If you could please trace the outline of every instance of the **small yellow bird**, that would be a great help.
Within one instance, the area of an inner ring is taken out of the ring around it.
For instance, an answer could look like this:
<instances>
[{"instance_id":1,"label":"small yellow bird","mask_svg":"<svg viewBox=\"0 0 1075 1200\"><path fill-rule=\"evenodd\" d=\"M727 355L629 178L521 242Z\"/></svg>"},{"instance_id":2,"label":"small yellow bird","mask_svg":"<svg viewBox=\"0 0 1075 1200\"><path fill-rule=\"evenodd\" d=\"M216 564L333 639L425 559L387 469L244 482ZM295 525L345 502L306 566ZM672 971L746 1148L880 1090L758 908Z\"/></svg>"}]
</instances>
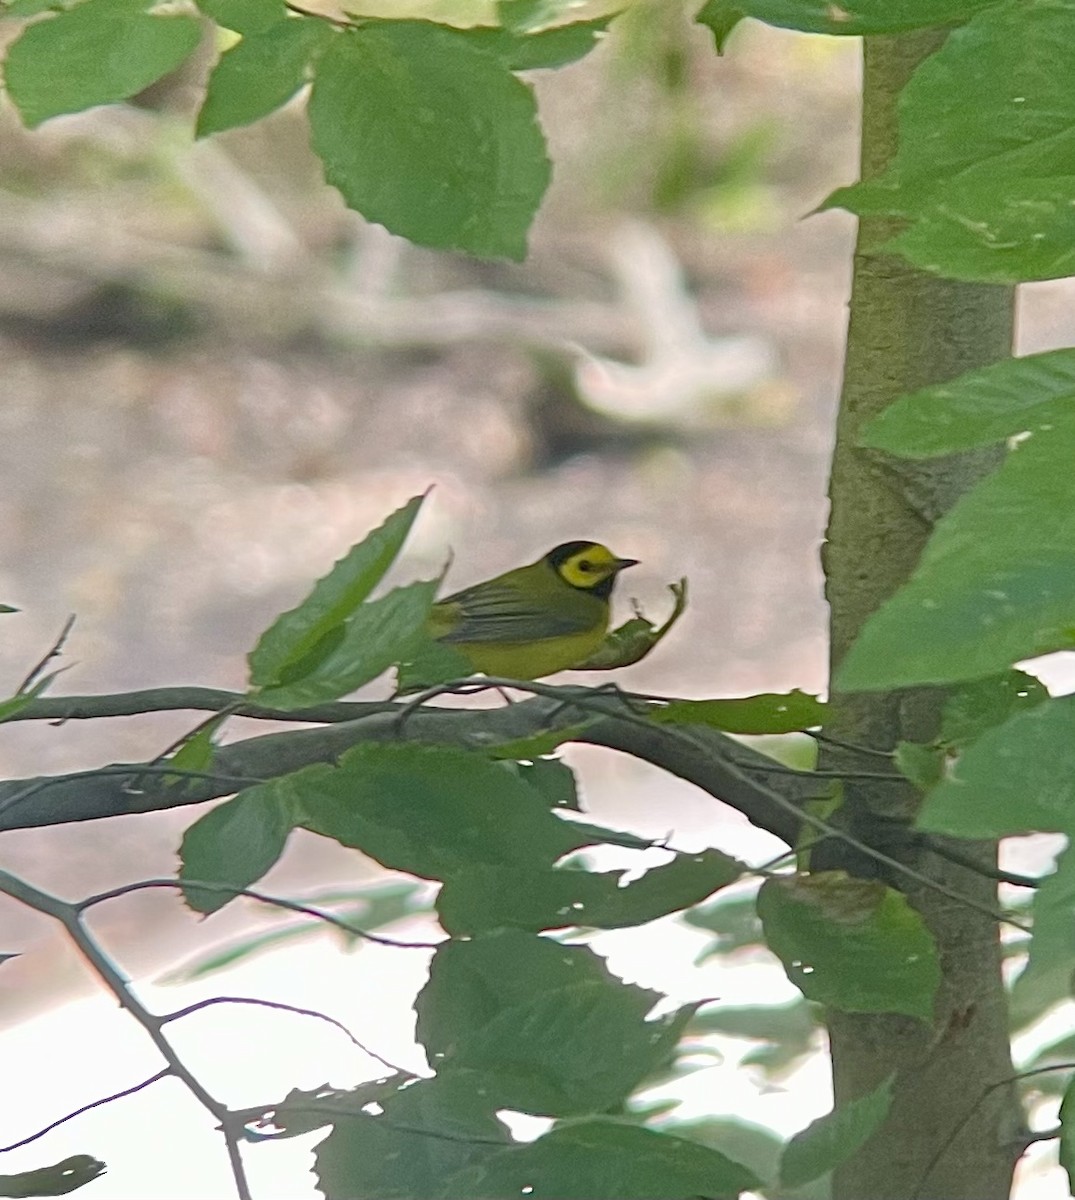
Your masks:
<instances>
[{"instance_id":1,"label":"small yellow bird","mask_svg":"<svg viewBox=\"0 0 1075 1200\"><path fill-rule=\"evenodd\" d=\"M611 593L618 573L639 560L618 557L600 543L578 540L560 544L536 561L450 595L432 606L428 628L431 637L460 651L478 672L527 681L580 665L599 647L608 631Z\"/></svg>"}]
</instances>

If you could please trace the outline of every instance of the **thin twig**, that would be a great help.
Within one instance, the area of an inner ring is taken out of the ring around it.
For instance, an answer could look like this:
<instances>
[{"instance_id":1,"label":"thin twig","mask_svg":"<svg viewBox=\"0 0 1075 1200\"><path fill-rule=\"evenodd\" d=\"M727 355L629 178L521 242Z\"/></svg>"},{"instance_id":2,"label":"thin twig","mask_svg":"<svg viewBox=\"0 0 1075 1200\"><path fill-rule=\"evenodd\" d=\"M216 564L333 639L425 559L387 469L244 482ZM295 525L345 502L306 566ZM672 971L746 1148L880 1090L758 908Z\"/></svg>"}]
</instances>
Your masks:
<instances>
[{"instance_id":1,"label":"thin twig","mask_svg":"<svg viewBox=\"0 0 1075 1200\"><path fill-rule=\"evenodd\" d=\"M181 1081L192 1095L219 1123L226 1143L238 1200L252 1200L241 1156L238 1136L228 1121L229 1109L213 1097L179 1057L162 1031L162 1020L150 1012L135 995L128 982L86 929L81 920L81 909L35 887L5 871L0 871L0 892L58 921L105 986L146 1032L169 1068L169 1072Z\"/></svg>"},{"instance_id":2,"label":"thin twig","mask_svg":"<svg viewBox=\"0 0 1075 1200\"><path fill-rule=\"evenodd\" d=\"M974 900L914 869L812 813L805 807L794 804L776 791L766 788L769 800L779 808L794 813L798 820L826 835L837 838L869 857L919 884L998 922L1005 923L1029 933L1029 928L1011 916ZM518 681L495 677L486 677L479 681L486 688L510 687L543 696L568 700L584 711L588 708L628 723L651 727L651 722L630 712L612 712L605 706L597 706L585 695L565 694L565 689L535 682ZM679 738L693 747L693 743L673 724L661 728L671 736ZM430 690L430 694L448 693L466 681L458 681ZM728 771L741 775L741 768L730 755L725 765ZM408 713L421 707L412 702L406 706Z\"/></svg>"},{"instance_id":3,"label":"thin twig","mask_svg":"<svg viewBox=\"0 0 1075 1200\"><path fill-rule=\"evenodd\" d=\"M803 730L804 734L818 742L864 755L883 758L890 761L894 758L893 752L878 749L854 742L839 738L821 731Z\"/></svg>"},{"instance_id":4,"label":"thin twig","mask_svg":"<svg viewBox=\"0 0 1075 1200\"><path fill-rule=\"evenodd\" d=\"M46 653L33 667L17 688L17 694L21 694L30 690L49 662L60 655L76 620L76 616L72 614L67 619L59 635Z\"/></svg>"},{"instance_id":5,"label":"thin twig","mask_svg":"<svg viewBox=\"0 0 1075 1200\"><path fill-rule=\"evenodd\" d=\"M59 1118L36 1132L9 1145L0 1147L0 1154L19 1149L39 1139L67 1122L92 1110L136 1093L163 1079L172 1076L170 1068L165 1068L149 1078L137 1084L91 1102Z\"/></svg>"},{"instance_id":6,"label":"thin twig","mask_svg":"<svg viewBox=\"0 0 1075 1200\"><path fill-rule=\"evenodd\" d=\"M953 863L984 877L1020 888L1035 889L1041 886L1042 882L1041 878L1016 873L979 863L969 856L931 839L926 843L932 852Z\"/></svg>"},{"instance_id":7,"label":"thin twig","mask_svg":"<svg viewBox=\"0 0 1075 1200\"><path fill-rule=\"evenodd\" d=\"M351 935L376 944L396 949L437 949L439 942L404 942L370 933L331 913L286 898L273 896L256 890L222 883L194 879L154 878L123 885L88 897L71 906L78 915L97 904L139 891L155 889L200 889L236 897L242 896L269 905L311 917L341 929Z\"/></svg>"},{"instance_id":8,"label":"thin twig","mask_svg":"<svg viewBox=\"0 0 1075 1200\"><path fill-rule=\"evenodd\" d=\"M413 1078L413 1073L397 1066L364 1044L340 1021L318 1010L296 1006L283 1002L243 996L215 996L191 1004L183 1008L161 1016L160 1020L162 1024L187 1017L203 1009L220 1004L252 1005L318 1019L338 1029L360 1050L396 1074Z\"/></svg>"}]
</instances>

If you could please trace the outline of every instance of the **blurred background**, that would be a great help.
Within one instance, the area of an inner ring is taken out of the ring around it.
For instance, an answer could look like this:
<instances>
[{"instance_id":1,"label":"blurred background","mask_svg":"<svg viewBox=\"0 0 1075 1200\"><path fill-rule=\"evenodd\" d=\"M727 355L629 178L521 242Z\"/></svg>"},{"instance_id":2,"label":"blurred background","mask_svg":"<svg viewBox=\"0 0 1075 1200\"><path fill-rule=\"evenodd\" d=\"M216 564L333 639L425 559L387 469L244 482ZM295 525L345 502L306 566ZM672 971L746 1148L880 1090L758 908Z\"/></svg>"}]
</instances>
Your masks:
<instances>
[{"instance_id":1,"label":"blurred background","mask_svg":"<svg viewBox=\"0 0 1075 1200\"><path fill-rule=\"evenodd\" d=\"M409 496L436 485L398 570L400 580L436 570L453 554L449 583L460 586L535 557L559 541L590 536L643 561L622 590L658 619L671 607L666 584L688 575L692 605L656 654L621 677L624 686L690 697L824 686L826 647L818 549L824 530L826 469L838 392L854 227L846 213L805 214L856 173L858 42L799 35L744 21L721 59L685 4L637 0L588 59L559 71L532 73L556 174L521 266L416 249L346 210L308 149L302 99L258 125L193 144L193 118L216 47L210 35L194 63L127 105L54 120L29 135L6 103L0 109L0 600L22 610L2 620L0 675L9 693L75 613L56 692L85 693L179 684L243 688L245 654L263 628L354 542ZM0 976L0 1062L26 1082L2 1117L10 1139L157 1068L128 1018L113 1011L50 923L9 902L0 904L0 950L22 953ZM226 1194L228 1175L159 1177L162 1156L203 1136L215 1171L224 1163L215 1135L169 1082L2 1160L13 1171L84 1151L110 1160L94 1196ZM370 950L344 958L327 938L245 962L242 984L209 979L200 994L234 988L337 1010L343 992L354 1030L416 1066L406 1005L422 974ZM177 837L199 810L4 834L3 866L70 899L129 880L174 872ZM760 863L781 847L687 785L610 754L570 750L588 806L603 819L685 848L713 845ZM100 909L93 926L124 967L151 990L178 965L281 922L241 904L200 923L172 895L154 892ZM153 757L197 719L175 714L60 727L7 724L0 729L0 768L12 777ZM790 1132L830 1106L823 1064L802 1065L817 1035L801 1022L788 1060L741 1070L743 1051L706 1049L723 1082L698 1091L697 1114L724 1106ZM601 941L616 971L684 998L792 1000L792 989L771 965L714 976L690 967L705 938L680 928ZM315 1052L295 1031L242 1011L225 1033L252 1104L323 1080L342 1060L337 1033ZM264 886L292 896L387 885L378 867L309 837L297 837ZM1019 344L1025 351L1075 341L1070 289L1062 282L1023 289ZM383 2L366 12L489 21L493 4ZM272 1169L257 1195L299 1195L292 1175ZM385 920L421 897L380 892ZM807 1109L780 1073L808 1070ZM130 1165L131 1121L139 1117L144 1164ZM378 1071L367 1063L332 1078L341 1087ZM753 962L748 924L729 951ZM162 1090L187 1114L148 1108ZM400 918L392 931L429 931L420 918ZM126 1139L110 1158L102 1143L121 1127ZM158 1003L190 1002L173 987Z\"/></svg>"}]
</instances>

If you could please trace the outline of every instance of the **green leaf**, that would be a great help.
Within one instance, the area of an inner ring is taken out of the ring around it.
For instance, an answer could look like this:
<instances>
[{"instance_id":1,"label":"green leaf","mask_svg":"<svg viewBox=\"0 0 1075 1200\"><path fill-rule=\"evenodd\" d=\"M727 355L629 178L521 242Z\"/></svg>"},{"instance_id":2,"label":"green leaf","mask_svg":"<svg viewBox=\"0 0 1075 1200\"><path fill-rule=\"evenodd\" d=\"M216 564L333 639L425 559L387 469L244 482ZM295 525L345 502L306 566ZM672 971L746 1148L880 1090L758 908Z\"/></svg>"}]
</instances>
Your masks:
<instances>
[{"instance_id":1,"label":"green leaf","mask_svg":"<svg viewBox=\"0 0 1075 1200\"><path fill-rule=\"evenodd\" d=\"M476 1160L483 1161L502 1144L511 1144L506 1128L494 1114L473 1076L463 1073L422 1080L377 1101L384 1114L335 1118L332 1133L316 1147L315 1168L319 1188L327 1200L354 1200L358 1196L379 1200L412 1200L443 1195L444 1180Z\"/></svg>"},{"instance_id":2,"label":"green leaf","mask_svg":"<svg viewBox=\"0 0 1075 1200\"><path fill-rule=\"evenodd\" d=\"M199 21L189 16L156 16L145 13L145 0L93 0L29 25L7 51L4 73L5 87L25 123L30 129L55 116L122 100L138 93L180 65L194 50L200 38Z\"/></svg>"},{"instance_id":3,"label":"green leaf","mask_svg":"<svg viewBox=\"0 0 1075 1200\"><path fill-rule=\"evenodd\" d=\"M315 649L325 637L344 623L366 599L394 562L423 503L424 495L411 499L350 550L314 588L301 605L281 615L262 635L248 658L251 686L268 687L280 683L285 672Z\"/></svg>"},{"instance_id":4,"label":"green leaf","mask_svg":"<svg viewBox=\"0 0 1075 1200\"><path fill-rule=\"evenodd\" d=\"M523 34L507 29L477 26L458 31L472 45L493 56L511 71L518 71L561 67L581 59L593 49L605 33L614 13L590 20L577 22L534 33Z\"/></svg>"},{"instance_id":5,"label":"green leaf","mask_svg":"<svg viewBox=\"0 0 1075 1200\"><path fill-rule=\"evenodd\" d=\"M1049 1008L1075 995L1075 855L1070 846L1057 858L1054 871L1043 878L1034 893L1032 908L1033 931L1027 963L1013 984L1010 1000L1013 1020L1018 1024L1043 1015Z\"/></svg>"},{"instance_id":6,"label":"green leaf","mask_svg":"<svg viewBox=\"0 0 1075 1200\"><path fill-rule=\"evenodd\" d=\"M525 256L527 231L551 174L532 92L498 61L469 43L466 37L425 21L395 21L371 24L336 37L318 65L309 107L313 147L324 163L326 180L340 190L347 204L368 218L421 245L520 259Z\"/></svg>"},{"instance_id":7,"label":"green leaf","mask_svg":"<svg viewBox=\"0 0 1075 1200\"><path fill-rule=\"evenodd\" d=\"M180 879L224 884L237 888L248 887L262 877L282 854L291 830L296 824L291 793L291 776L251 788L212 809L187 829L182 840ZM189 906L199 912L212 913L234 898L226 893L188 886L184 888L184 897Z\"/></svg>"},{"instance_id":8,"label":"green leaf","mask_svg":"<svg viewBox=\"0 0 1075 1200\"><path fill-rule=\"evenodd\" d=\"M946 762L946 753L943 747L907 742L899 742L893 755L895 767L919 790L924 791L937 784L943 776Z\"/></svg>"},{"instance_id":9,"label":"green leaf","mask_svg":"<svg viewBox=\"0 0 1075 1200\"><path fill-rule=\"evenodd\" d=\"M1075 696L1047 700L986 731L968 746L948 771L945 779L926 795L916 822L920 829L962 837L995 838L1037 831L1067 831L1075 824Z\"/></svg>"},{"instance_id":10,"label":"green leaf","mask_svg":"<svg viewBox=\"0 0 1075 1200\"><path fill-rule=\"evenodd\" d=\"M608 632L603 642L584 662L576 666L574 670L610 670L635 664L652 652L678 622L687 608L688 580L682 577L677 583L669 584L668 588L673 598L672 614L659 626L655 626L635 604L635 616L616 628Z\"/></svg>"},{"instance_id":11,"label":"green leaf","mask_svg":"<svg viewBox=\"0 0 1075 1200\"><path fill-rule=\"evenodd\" d=\"M889 1076L873 1091L852 1101L847 1102L831 1113L816 1120L791 1139L782 1155L780 1176L783 1185L795 1187L818 1179L852 1156L883 1122L891 1105L893 1076Z\"/></svg>"},{"instance_id":12,"label":"green leaf","mask_svg":"<svg viewBox=\"0 0 1075 1200\"><path fill-rule=\"evenodd\" d=\"M723 55L731 32L747 14L743 7L728 0L707 0L695 18L696 22L710 29L713 35L717 54Z\"/></svg>"},{"instance_id":13,"label":"green leaf","mask_svg":"<svg viewBox=\"0 0 1075 1200\"><path fill-rule=\"evenodd\" d=\"M262 689L257 695L257 702L280 709L296 709L339 698L375 679L408 655L417 638L421 638L440 580L418 582L394 589L376 600L364 603L341 625L330 631L325 640L325 656L315 655L309 661L311 665L295 680Z\"/></svg>"},{"instance_id":14,"label":"green leaf","mask_svg":"<svg viewBox=\"0 0 1075 1200\"><path fill-rule=\"evenodd\" d=\"M176 768L178 772L205 772L210 769L215 751L214 738L221 727L228 719L228 714L223 714L217 718L207 722L186 739L176 752L167 761Z\"/></svg>"},{"instance_id":15,"label":"green leaf","mask_svg":"<svg viewBox=\"0 0 1075 1200\"><path fill-rule=\"evenodd\" d=\"M661 994L624 983L609 973L602 959L585 947L564 945L514 930L502 930L465 941L444 942L435 952L428 982L416 999L417 1035L438 1070L463 1068L480 1072L485 1096L492 1106L545 1115L566 1116L606 1110L622 1103L634 1089L671 1052L694 1006L652 1021L644 1019Z\"/></svg>"},{"instance_id":16,"label":"green leaf","mask_svg":"<svg viewBox=\"0 0 1075 1200\"><path fill-rule=\"evenodd\" d=\"M301 808L304 827L364 852L385 866L425 878L443 879L458 871L473 870L481 864L526 867L549 863L593 840L576 825L555 817L540 794L494 762L460 749L367 742L344 754L338 768L312 767L288 777Z\"/></svg>"},{"instance_id":17,"label":"green leaf","mask_svg":"<svg viewBox=\"0 0 1075 1200\"><path fill-rule=\"evenodd\" d=\"M0 614L15 613L21 611L17 608L6 604L0 604Z\"/></svg>"},{"instance_id":18,"label":"green leaf","mask_svg":"<svg viewBox=\"0 0 1075 1200\"><path fill-rule=\"evenodd\" d=\"M962 280L1006 284L1062 278L1073 274L1075 263L1072 248L1075 240L1075 175L1005 180L1003 193L998 195L995 179L976 177L952 182L909 228L885 244L884 249L894 250L924 271Z\"/></svg>"},{"instance_id":19,"label":"green leaf","mask_svg":"<svg viewBox=\"0 0 1075 1200\"><path fill-rule=\"evenodd\" d=\"M61 8L62 0L5 0L0 10L0 20L13 18L24 19L52 9Z\"/></svg>"},{"instance_id":20,"label":"green leaf","mask_svg":"<svg viewBox=\"0 0 1075 1200\"><path fill-rule=\"evenodd\" d=\"M1065 48L1075 37L1075 6L1054 0L986 4L967 24L953 31L938 50L919 66L899 98L899 151L884 178L841 191L828 200L862 214L884 208L917 221L894 244L923 267L962 278L1014 281L1066 274L1064 231L1070 224L1071 177L1075 175L1075 142L1070 135L1075 117L1075 95L1067 78Z\"/></svg>"},{"instance_id":21,"label":"green leaf","mask_svg":"<svg viewBox=\"0 0 1075 1200\"><path fill-rule=\"evenodd\" d=\"M1065 1091L1059 1110L1060 1129L1059 1148L1059 1161L1069 1180L1069 1193L1075 1194L1075 1078L1073 1078Z\"/></svg>"},{"instance_id":22,"label":"green leaf","mask_svg":"<svg viewBox=\"0 0 1075 1200\"><path fill-rule=\"evenodd\" d=\"M219 25L245 35L261 33L285 19L289 13L283 0L194 0L200 10ZM324 21L315 23L326 25Z\"/></svg>"},{"instance_id":23,"label":"green leaf","mask_svg":"<svg viewBox=\"0 0 1075 1200\"><path fill-rule=\"evenodd\" d=\"M860 444L904 457L925 458L988 446L1028 432L1039 431L1069 410L1075 400L1075 350L1063 349L1004 360L899 398L869 423Z\"/></svg>"},{"instance_id":24,"label":"green leaf","mask_svg":"<svg viewBox=\"0 0 1075 1200\"><path fill-rule=\"evenodd\" d=\"M80 1154L69 1157L50 1166L13 1175L0 1175L0 1196L18 1198L65 1195L93 1181L106 1171L105 1164L89 1155Z\"/></svg>"},{"instance_id":25,"label":"green leaf","mask_svg":"<svg viewBox=\"0 0 1075 1200\"><path fill-rule=\"evenodd\" d=\"M826 0L735 0L734 8L727 0L708 0L696 20L714 29L721 50L720 31L731 29L731 13L738 9L740 13L774 25L807 32L852 36L896 32L943 25L963 20L996 0L843 0L837 5Z\"/></svg>"},{"instance_id":26,"label":"green leaf","mask_svg":"<svg viewBox=\"0 0 1075 1200\"><path fill-rule=\"evenodd\" d=\"M942 715L939 739L948 746L964 746L1017 713L1031 709L1049 699L1049 692L1036 678L1021 671L1013 670L1001 674L966 683L953 690L945 703Z\"/></svg>"},{"instance_id":27,"label":"green leaf","mask_svg":"<svg viewBox=\"0 0 1075 1200\"><path fill-rule=\"evenodd\" d=\"M691 700L674 701L655 711L651 717L658 724L704 724L733 734L784 734L822 725L827 711L826 703L797 689L787 694L763 694L733 699Z\"/></svg>"},{"instance_id":28,"label":"green leaf","mask_svg":"<svg viewBox=\"0 0 1075 1200\"><path fill-rule=\"evenodd\" d=\"M606 929L637 926L698 903L738 879L747 868L715 849L695 854L679 854L668 864L650 869L640 879L624 884L625 871L597 873L571 869L482 866L476 864L447 878L436 903L442 926L455 937L484 930L507 927L536 931L581 926Z\"/></svg>"},{"instance_id":29,"label":"green leaf","mask_svg":"<svg viewBox=\"0 0 1075 1200\"><path fill-rule=\"evenodd\" d=\"M756 901L769 948L781 959L789 978L807 998L849 1012L893 1012L930 1020L940 971L935 941L904 896L878 882L852 878L842 871L825 871L806 876L770 878L763 884Z\"/></svg>"},{"instance_id":30,"label":"green leaf","mask_svg":"<svg viewBox=\"0 0 1075 1200\"><path fill-rule=\"evenodd\" d=\"M1011 451L1000 468L967 493L937 525L911 580L870 618L837 673L837 687L850 691L958 681L994 675L1022 659L1075 645L1075 508L1071 505L1068 475L1075 453L1075 411L1068 411Z\"/></svg>"},{"instance_id":31,"label":"green leaf","mask_svg":"<svg viewBox=\"0 0 1075 1200\"><path fill-rule=\"evenodd\" d=\"M681 1200L685 1197L709 1200L732 1198L761 1186L755 1174L712 1148L636 1125L598 1118L559 1126L530 1144L494 1154L480 1164L468 1168L448 1180L441 1195L476 1200L501 1200L512 1195L538 1200Z\"/></svg>"},{"instance_id":32,"label":"green leaf","mask_svg":"<svg viewBox=\"0 0 1075 1200\"><path fill-rule=\"evenodd\" d=\"M551 754L563 744L577 739L588 726L597 722L598 718L592 718L574 725L540 732L529 736L490 745L487 752L494 758L505 760L557 761L559 760L546 760L542 757Z\"/></svg>"},{"instance_id":33,"label":"green leaf","mask_svg":"<svg viewBox=\"0 0 1075 1200\"><path fill-rule=\"evenodd\" d=\"M196 131L199 137L256 121L285 104L306 82L311 59L326 46L333 33L325 22L311 19L293 18L245 35L240 42L222 55L210 74L205 99L198 115Z\"/></svg>"},{"instance_id":34,"label":"green leaf","mask_svg":"<svg viewBox=\"0 0 1075 1200\"><path fill-rule=\"evenodd\" d=\"M27 689L19 692L14 695L0 702L0 723L9 720L47 690L62 671L56 670L41 677Z\"/></svg>"},{"instance_id":35,"label":"green leaf","mask_svg":"<svg viewBox=\"0 0 1075 1200\"><path fill-rule=\"evenodd\" d=\"M502 764L539 793L550 809L564 809L576 812L581 811L575 776L570 767L559 759L539 758L531 762L518 762ZM500 757L494 753L493 758Z\"/></svg>"}]
</instances>

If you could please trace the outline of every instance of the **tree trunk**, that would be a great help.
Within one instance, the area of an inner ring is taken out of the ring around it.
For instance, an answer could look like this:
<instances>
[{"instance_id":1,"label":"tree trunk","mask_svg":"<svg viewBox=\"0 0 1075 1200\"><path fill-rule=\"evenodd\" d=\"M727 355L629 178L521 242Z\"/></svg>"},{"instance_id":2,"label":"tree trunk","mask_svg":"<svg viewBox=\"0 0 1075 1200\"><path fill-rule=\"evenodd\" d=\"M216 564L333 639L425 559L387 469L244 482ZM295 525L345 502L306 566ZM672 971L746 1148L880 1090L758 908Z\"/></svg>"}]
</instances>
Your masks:
<instances>
[{"instance_id":1,"label":"tree trunk","mask_svg":"<svg viewBox=\"0 0 1075 1200\"><path fill-rule=\"evenodd\" d=\"M897 231L891 218L863 218L856 248L845 377L830 486L831 516L824 556L831 613L831 661L834 670L869 615L913 572L934 521L989 465L989 456L967 455L927 464L897 463L856 447L863 425L897 396L1006 356L1011 347L1014 295L1012 288L958 283L926 276L898 259L871 250ZM988 917L903 877L885 875L885 882L906 892L937 938L944 973L932 1026L901 1016L831 1012L829 1023L837 1104L869 1092L894 1071L896 1083L892 1109L884 1126L836 1174L833 1200L1004 1200L1009 1194L1021 1118L1011 1085L989 1088L1012 1074L997 927ZM844 820L860 836L985 906L997 907L992 881L922 851L905 829L915 796L898 788L856 785L845 788ZM896 104L900 90L918 64L941 42L944 33L866 39L861 171L865 179L884 171L896 150ZM835 696L831 731L849 742L888 750L901 740L925 741L935 734L944 692L939 689ZM814 865L876 875L875 864L830 841L815 852ZM830 751L825 765L876 766L876 761ZM984 864L995 862L996 845L961 843Z\"/></svg>"}]
</instances>

